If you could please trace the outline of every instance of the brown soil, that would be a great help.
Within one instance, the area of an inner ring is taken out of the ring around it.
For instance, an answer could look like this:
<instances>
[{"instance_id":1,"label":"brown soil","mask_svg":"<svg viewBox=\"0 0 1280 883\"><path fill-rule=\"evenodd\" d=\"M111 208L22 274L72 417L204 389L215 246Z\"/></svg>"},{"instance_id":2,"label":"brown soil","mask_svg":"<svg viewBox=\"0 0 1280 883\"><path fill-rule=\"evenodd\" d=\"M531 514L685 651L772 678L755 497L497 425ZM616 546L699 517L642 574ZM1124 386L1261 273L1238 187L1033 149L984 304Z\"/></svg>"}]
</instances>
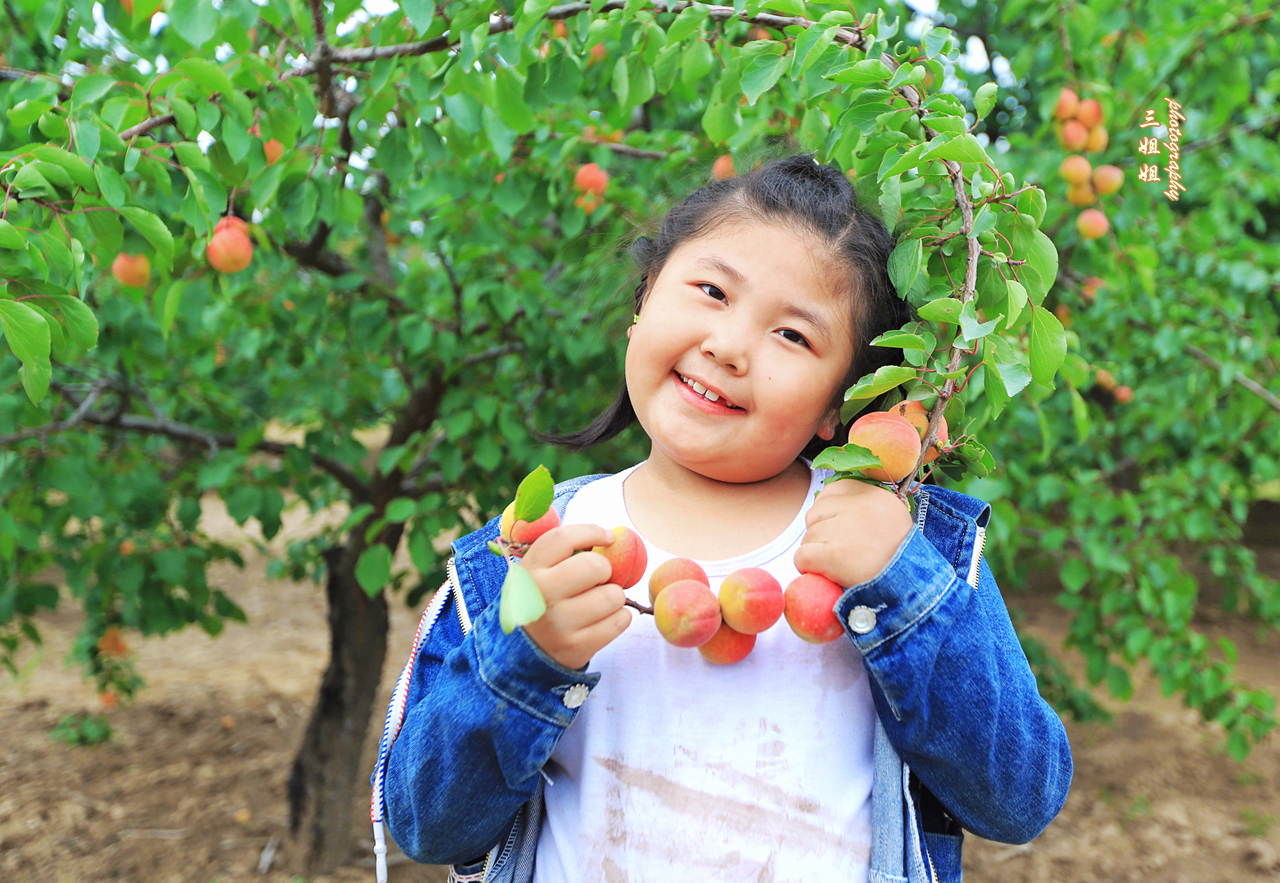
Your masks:
<instances>
[{"instance_id":1,"label":"brown soil","mask_svg":"<svg viewBox=\"0 0 1280 883\"><path fill-rule=\"evenodd\" d=\"M0 680L0 880L60 883L127 881L142 883L282 883L299 879L288 836L285 781L327 658L324 594L316 585L266 579L264 558L249 548L245 570L219 565L210 574L249 614L250 626L232 625L215 641L197 630L134 642L138 669L148 683L135 705L106 711L116 735L110 743L76 748L50 740L48 733L66 713L101 710L97 699L76 668L62 664L80 621L71 605L40 621L45 646L26 653L21 678ZM1077 769L1069 798L1059 818L1034 842L1019 847L966 838L965 873L968 881L1148 881L1174 883L1280 880L1280 734L1273 734L1241 765L1223 754L1221 731L1161 693L1158 684L1139 674L1134 701L1120 707L1113 726L1068 724ZM1229 636L1239 647L1238 673L1247 683L1280 694L1279 635L1208 609L1196 624L1213 636ZM1011 605L1023 611L1022 627L1057 647L1069 616L1051 601L1056 588L1047 583L1009 594ZM373 881L372 841L366 796L351 806L360 849L348 867L313 881ZM410 645L419 612L394 606L382 708ZM420 866L393 854L391 882L444 881L444 869ZM245 537L214 500L206 505L206 528L228 541ZM271 548L315 529L293 514ZM1280 548L1258 548L1266 572L1280 576ZM380 710L368 740L366 768L372 769L382 722ZM1279 518L1253 529L1253 537L1280 537ZM265 848L279 843L268 874L257 872Z\"/></svg>"}]
</instances>

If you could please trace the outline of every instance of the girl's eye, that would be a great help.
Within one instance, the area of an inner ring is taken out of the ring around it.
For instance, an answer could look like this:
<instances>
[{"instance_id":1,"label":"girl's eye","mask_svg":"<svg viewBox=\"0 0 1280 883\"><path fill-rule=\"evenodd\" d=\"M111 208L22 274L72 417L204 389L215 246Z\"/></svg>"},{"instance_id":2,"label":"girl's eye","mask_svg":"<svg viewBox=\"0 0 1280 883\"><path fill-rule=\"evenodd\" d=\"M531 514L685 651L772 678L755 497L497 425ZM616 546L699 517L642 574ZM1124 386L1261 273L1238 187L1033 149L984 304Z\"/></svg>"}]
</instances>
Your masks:
<instances>
[{"instance_id":1,"label":"girl's eye","mask_svg":"<svg viewBox=\"0 0 1280 883\"><path fill-rule=\"evenodd\" d=\"M708 283L698 283L698 287L702 288L710 296L719 300L713 292L715 292L724 297L724 292L715 285ZM789 333L795 335L798 340L790 341L802 345L807 348L811 348L806 338L798 332L792 329L784 329L783 334Z\"/></svg>"}]
</instances>

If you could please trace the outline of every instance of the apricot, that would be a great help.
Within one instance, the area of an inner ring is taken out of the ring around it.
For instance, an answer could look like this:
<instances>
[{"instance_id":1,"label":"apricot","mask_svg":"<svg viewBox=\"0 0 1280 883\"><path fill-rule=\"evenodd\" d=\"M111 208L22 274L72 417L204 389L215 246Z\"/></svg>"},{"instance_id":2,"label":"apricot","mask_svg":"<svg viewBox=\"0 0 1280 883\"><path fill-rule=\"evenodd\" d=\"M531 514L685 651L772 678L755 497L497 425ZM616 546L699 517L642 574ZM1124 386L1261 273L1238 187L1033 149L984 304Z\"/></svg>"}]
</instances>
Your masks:
<instances>
[{"instance_id":1,"label":"apricot","mask_svg":"<svg viewBox=\"0 0 1280 883\"><path fill-rule=\"evenodd\" d=\"M1080 102L1074 117L1085 127L1091 129L1103 123L1103 113L1100 103L1095 99L1085 99Z\"/></svg>"},{"instance_id":2,"label":"apricot","mask_svg":"<svg viewBox=\"0 0 1280 883\"><path fill-rule=\"evenodd\" d=\"M111 270L112 276L122 285L130 287L144 287L149 280L150 268L149 260L144 254L132 255L121 252L117 256L112 263Z\"/></svg>"},{"instance_id":3,"label":"apricot","mask_svg":"<svg viewBox=\"0 0 1280 883\"><path fill-rule=\"evenodd\" d=\"M1090 130L1077 120L1071 119L1064 124L1060 135L1062 145L1067 149L1073 151L1081 151L1087 146Z\"/></svg>"},{"instance_id":4,"label":"apricot","mask_svg":"<svg viewBox=\"0 0 1280 883\"><path fill-rule=\"evenodd\" d=\"M1099 194L1104 196L1109 195L1119 190L1123 183L1124 173L1119 167L1112 165L1103 165L1093 171L1093 185Z\"/></svg>"},{"instance_id":5,"label":"apricot","mask_svg":"<svg viewBox=\"0 0 1280 883\"><path fill-rule=\"evenodd\" d=\"M1106 286L1105 280L1098 277L1094 277L1090 276L1085 278L1081 288L1081 294L1087 302L1092 303L1096 297L1098 288Z\"/></svg>"},{"instance_id":6,"label":"apricot","mask_svg":"<svg viewBox=\"0 0 1280 883\"><path fill-rule=\"evenodd\" d=\"M1117 385L1116 379L1107 369L1099 369L1096 374L1096 384L1106 390L1112 392L1116 391Z\"/></svg>"},{"instance_id":7,"label":"apricot","mask_svg":"<svg viewBox=\"0 0 1280 883\"><path fill-rule=\"evenodd\" d=\"M740 661L750 653L756 644L756 635L739 632L730 627L727 623L723 623L709 641L698 646L699 653L709 662L716 664L731 664Z\"/></svg>"},{"instance_id":8,"label":"apricot","mask_svg":"<svg viewBox=\"0 0 1280 883\"><path fill-rule=\"evenodd\" d=\"M1089 129L1084 151L1089 152L1100 152L1106 149L1109 140L1106 126L1099 125Z\"/></svg>"},{"instance_id":9,"label":"apricot","mask_svg":"<svg viewBox=\"0 0 1280 883\"><path fill-rule=\"evenodd\" d=\"M500 536L512 542L531 544L539 537L560 524L560 516L554 507L549 507L546 513L533 522L514 519L515 504L513 500L504 510L500 522Z\"/></svg>"},{"instance_id":10,"label":"apricot","mask_svg":"<svg viewBox=\"0 0 1280 883\"><path fill-rule=\"evenodd\" d=\"M1096 209L1087 209L1082 211L1077 220L1077 229L1081 236L1088 239L1097 239L1103 236L1109 228L1109 223L1104 213Z\"/></svg>"},{"instance_id":11,"label":"apricot","mask_svg":"<svg viewBox=\"0 0 1280 883\"><path fill-rule=\"evenodd\" d=\"M1062 178L1070 184L1079 184L1088 182L1093 171L1088 159L1078 154L1073 154L1066 157L1060 165L1059 171Z\"/></svg>"},{"instance_id":12,"label":"apricot","mask_svg":"<svg viewBox=\"0 0 1280 883\"><path fill-rule=\"evenodd\" d=\"M921 440L915 427L903 416L889 412L872 412L861 417L851 425L847 442L870 449L881 460L881 467L869 467L859 470L866 476L879 481L901 481L912 472L919 457Z\"/></svg>"},{"instance_id":13,"label":"apricot","mask_svg":"<svg viewBox=\"0 0 1280 883\"><path fill-rule=\"evenodd\" d=\"M616 539L611 544L592 547L591 551L604 555L612 567L610 582L618 585L625 589L637 584L643 576L647 568L647 551L642 538L633 530L624 526L618 526L611 529Z\"/></svg>"},{"instance_id":14,"label":"apricot","mask_svg":"<svg viewBox=\"0 0 1280 883\"><path fill-rule=\"evenodd\" d=\"M557 20L553 25L553 33L556 38L563 39L567 39L567 26L564 20Z\"/></svg>"},{"instance_id":15,"label":"apricot","mask_svg":"<svg viewBox=\"0 0 1280 883\"><path fill-rule=\"evenodd\" d=\"M651 575L649 583L649 592L650 604L653 604L658 596L665 588L673 583L684 580L692 580L700 582L705 586L710 587L709 579L701 566L691 559L678 557L670 559L657 567Z\"/></svg>"},{"instance_id":16,"label":"apricot","mask_svg":"<svg viewBox=\"0 0 1280 883\"><path fill-rule=\"evenodd\" d=\"M213 232L216 233L224 229L231 229L236 230L248 236L248 226L246 222L237 216L229 215L221 218L214 226Z\"/></svg>"},{"instance_id":17,"label":"apricot","mask_svg":"<svg viewBox=\"0 0 1280 883\"><path fill-rule=\"evenodd\" d=\"M582 209L586 215L590 216L605 200L593 193L587 192L582 192L574 201L574 205Z\"/></svg>"},{"instance_id":18,"label":"apricot","mask_svg":"<svg viewBox=\"0 0 1280 883\"><path fill-rule=\"evenodd\" d=\"M609 182L609 174L596 163L592 162L580 166L575 173L574 186L579 190L599 196L603 196Z\"/></svg>"},{"instance_id":19,"label":"apricot","mask_svg":"<svg viewBox=\"0 0 1280 883\"><path fill-rule=\"evenodd\" d=\"M210 265L220 272L227 273L236 273L248 266L252 259L253 247L247 235L239 230L228 227L215 232L208 243L206 252Z\"/></svg>"},{"instance_id":20,"label":"apricot","mask_svg":"<svg viewBox=\"0 0 1280 883\"><path fill-rule=\"evenodd\" d=\"M1067 195L1067 199L1072 205L1080 207L1092 205L1096 198L1095 192L1091 184L1086 182L1079 184L1073 184L1068 188Z\"/></svg>"},{"instance_id":21,"label":"apricot","mask_svg":"<svg viewBox=\"0 0 1280 883\"><path fill-rule=\"evenodd\" d=\"M712 168L712 177L716 180L723 180L732 178L736 176L736 172L733 161L732 156L726 154L718 157L714 162Z\"/></svg>"},{"instance_id":22,"label":"apricot","mask_svg":"<svg viewBox=\"0 0 1280 883\"><path fill-rule=\"evenodd\" d=\"M843 628L834 611L834 606L845 590L834 582L818 574L806 573L800 575L788 585L784 593L784 617L795 634L809 643L827 643L836 639L843 633Z\"/></svg>"},{"instance_id":23,"label":"apricot","mask_svg":"<svg viewBox=\"0 0 1280 883\"><path fill-rule=\"evenodd\" d=\"M1134 398L1134 393L1131 387L1127 385L1120 385L1114 391L1114 395L1117 402L1123 404L1129 403Z\"/></svg>"},{"instance_id":24,"label":"apricot","mask_svg":"<svg viewBox=\"0 0 1280 883\"><path fill-rule=\"evenodd\" d=\"M719 598L721 615L725 623L737 632L754 635L764 631L772 626L782 615L784 604L783 591L778 581L767 571L761 568L750 567L737 570L725 577L720 587Z\"/></svg>"},{"instance_id":25,"label":"apricot","mask_svg":"<svg viewBox=\"0 0 1280 883\"><path fill-rule=\"evenodd\" d=\"M589 53L588 66L605 60L607 56L607 50L603 43L597 43L590 48Z\"/></svg>"},{"instance_id":26,"label":"apricot","mask_svg":"<svg viewBox=\"0 0 1280 883\"><path fill-rule=\"evenodd\" d=\"M273 164L279 160L283 154L284 148L282 143L278 139L272 138L267 141L263 144L263 148L267 165Z\"/></svg>"},{"instance_id":27,"label":"apricot","mask_svg":"<svg viewBox=\"0 0 1280 883\"><path fill-rule=\"evenodd\" d=\"M654 620L659 632L665 640L678 647L696 647L709 642L719 629L722 622L718 598L708 587L695 580L680 580L664 588L654 603Z\"/></svg>"},{"instance_id":28,"label":"apricot","mask_svg":"<svg viewBox=\"0 0 1280 883\"><path fill-rule=\"evenodd\" d=\"M118 548L121 555L127 556L132 554L136 549L136 544L130 539L125 539L120 543Z\"/></svg>"},{"instance_id":29,"label":"apricot","mask_svg":"<svg viewBox=\"0 0 1280 883\"><path fill-rule=\"evenodd\" d=\"M1060 304L1054 308L1054 313L1064 328L1069 327L1072 323L1072 318L1069 306L1065 304Z\"/></svg>"},{"instance_id":30,"label":"apricot","mask_svg":"<svg viewBox=\"0 0 1280 883\"><path fill-rule=\"evenodd\" d=\"M1063 121L1070 119L1076 116L1079 105L1079 99L1076 93L1071 88L1062 88L1053 113L1055 119Z\"/></svg>"},{"instance_id":31,"label":"apricot","mask_svg":"<svg viewBox=\"0 0 1280 883\"><path fill-rule=\"evenodd\" d=\"M909 422L917 429L922 443L928 428L929 416L929 411L919 400L906 400L892 407L889 411L901 416ZM949 431L945 416L939 419L935 443L931 446L924 459L925 464L933 462L940 453L939 446L948 444L949 438Z\"/></svg>"}]
</instances>

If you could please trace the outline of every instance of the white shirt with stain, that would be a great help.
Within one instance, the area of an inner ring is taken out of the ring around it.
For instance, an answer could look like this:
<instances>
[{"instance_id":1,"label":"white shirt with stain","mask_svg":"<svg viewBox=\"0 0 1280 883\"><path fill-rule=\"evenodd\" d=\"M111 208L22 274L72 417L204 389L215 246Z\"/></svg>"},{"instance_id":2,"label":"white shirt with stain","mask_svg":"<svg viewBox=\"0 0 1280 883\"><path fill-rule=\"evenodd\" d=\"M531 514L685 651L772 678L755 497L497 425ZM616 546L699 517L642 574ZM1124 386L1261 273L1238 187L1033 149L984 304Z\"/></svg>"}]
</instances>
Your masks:
<instances>
[{"instance_id":1,"label":"white shirt with stain","mask_svg":"<svg viewBox=\"0 0 1280 883\"><path fill-rule=\"evenodd\" d=\"M547 766L546 813L537 848L534 883L707 883L711 881L794 881L798 883L866 883L871 837L874 712L867 676L858 651L847 638L816 646L797 638L783 618L758 636L754 650L742 661L729 665L708 664L696 649L674 647L660 636L651 616L635 614L630 628L593 658L590 669L603 675L558 743ZM798 574L793 561L805 529L805 515L829 470L815 469L804 507L784 533L762 548L728 560L699 561L716 593L725 576L742 567L758 567L770 571L784 589ZM634 527L625 508L621 484L637 466L581 487L570 501L562 522ZM646 542L648 565L643 579L626 592L631 599L648 606L648 580L655 568L674 556Z\"/></svg>"}]
</instances>

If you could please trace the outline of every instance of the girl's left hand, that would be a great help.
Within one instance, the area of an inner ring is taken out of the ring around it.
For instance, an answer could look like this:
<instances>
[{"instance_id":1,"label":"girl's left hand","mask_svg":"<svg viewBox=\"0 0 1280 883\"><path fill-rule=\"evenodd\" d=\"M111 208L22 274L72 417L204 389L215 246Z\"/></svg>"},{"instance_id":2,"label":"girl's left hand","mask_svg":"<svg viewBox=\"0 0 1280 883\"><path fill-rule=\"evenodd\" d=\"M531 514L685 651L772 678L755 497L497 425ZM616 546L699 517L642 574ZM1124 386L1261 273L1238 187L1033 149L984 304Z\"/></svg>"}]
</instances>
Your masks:
<instances>
[{"instance_id":1,"label":"girl's left hand","mask_svg":"<svg viewBox=\"0 0 1280 883\"><path fill-rule=\"evenodd\" d=\"M834 481L821 490L806 515L806 532L793 560L799 572L820 574L846 589L871 580L883 570L913 527L913 520L906 506L888 489L853 479Z\"/></svg>"}]
</instances>

